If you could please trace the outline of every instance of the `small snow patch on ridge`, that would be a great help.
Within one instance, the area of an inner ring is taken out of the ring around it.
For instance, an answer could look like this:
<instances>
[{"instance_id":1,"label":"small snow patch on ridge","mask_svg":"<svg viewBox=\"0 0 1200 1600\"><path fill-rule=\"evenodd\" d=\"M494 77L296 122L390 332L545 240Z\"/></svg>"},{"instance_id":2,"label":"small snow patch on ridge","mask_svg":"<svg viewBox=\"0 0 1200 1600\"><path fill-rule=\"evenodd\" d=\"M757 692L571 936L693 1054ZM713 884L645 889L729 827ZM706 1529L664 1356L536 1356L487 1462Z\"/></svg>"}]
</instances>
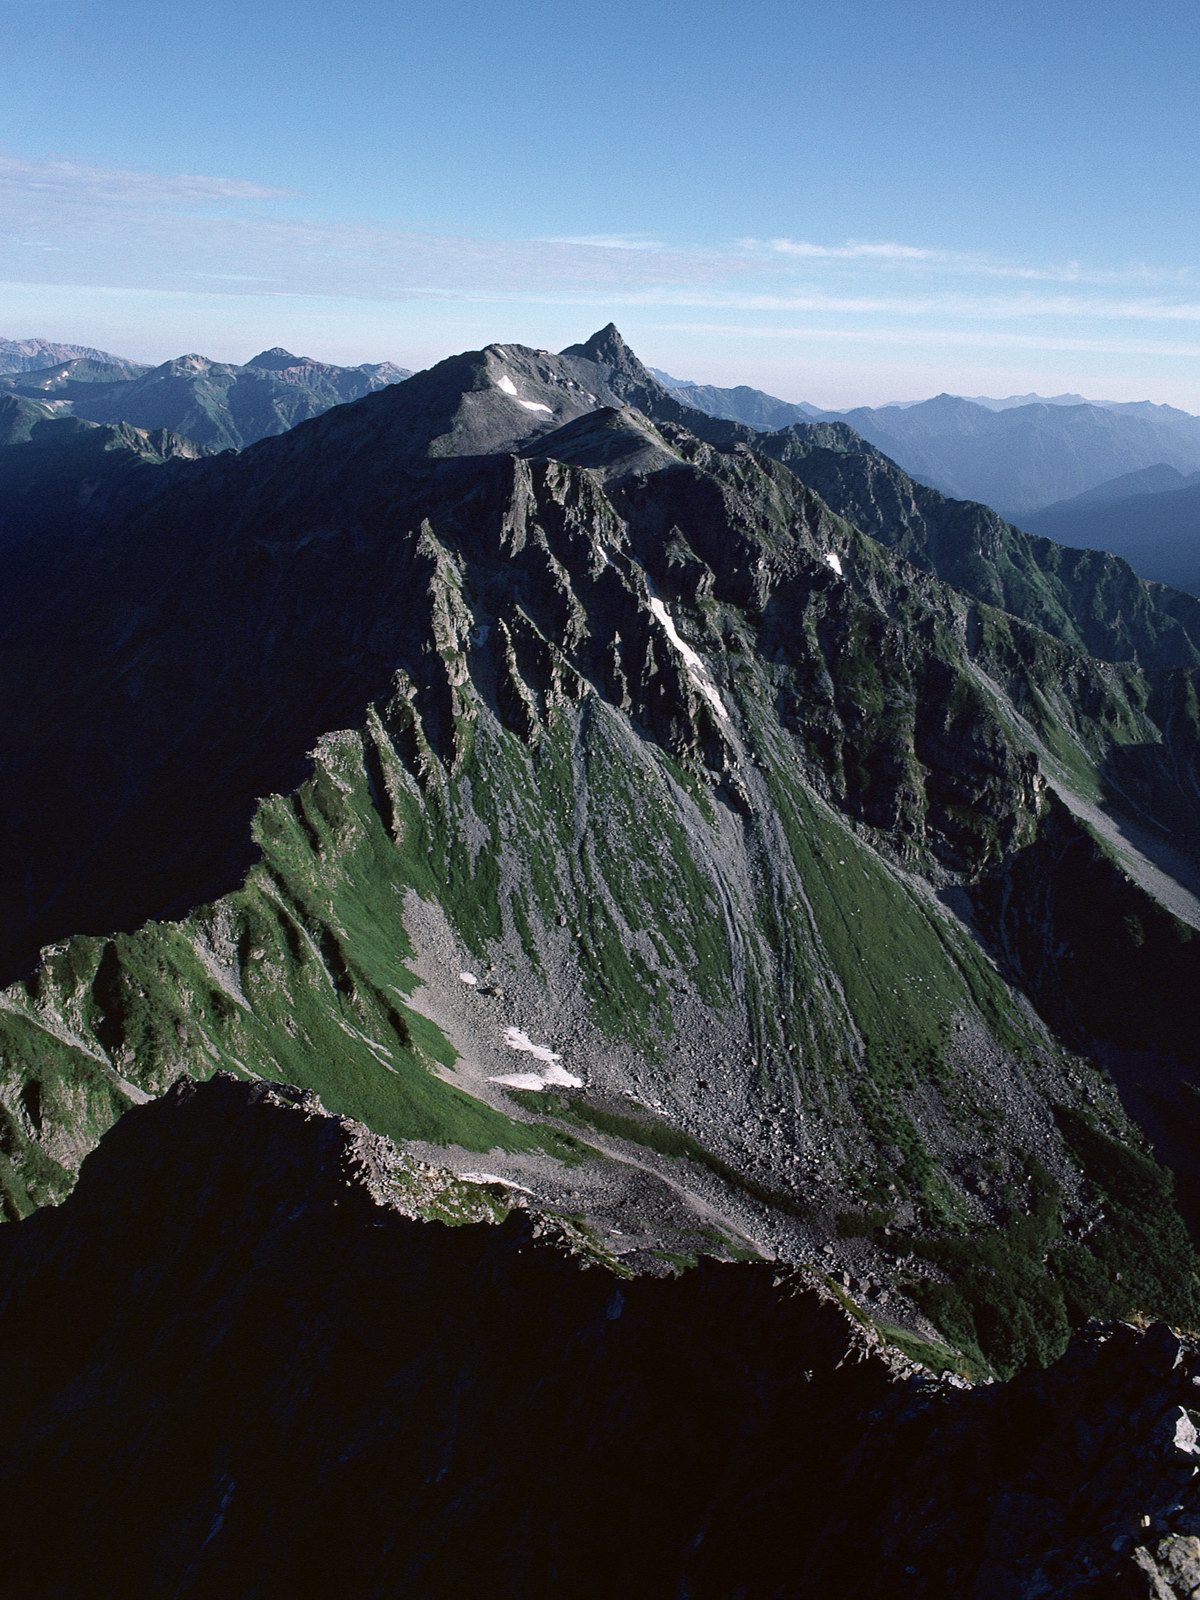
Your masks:
<instances>
[{"instance_id":1,"label":"small snow patch on ridge","mask_svg":"<svg viewBox=\"0 0 1200 1600\"><path fill-rule=\"evenodd\" d=\"M497 386L503 393L516 400L519 405L530 411L541 412L552 416L553 412L551 407L542 403L528 401L520 398L513 380L508 374L504 374L497 381Z\"/></svg>"},{"instance_id":2,"label":"small snow patch on ridge","mask_svg":"<svg viewBox=\"0 0 1200 1600\"><path fill-rule=\"evenodd\" d=\"M840 557L837 553L830 551L825 553L824 558L825 563L839 576L843 576L843 569Z\"/></svg>"}]
</instances>

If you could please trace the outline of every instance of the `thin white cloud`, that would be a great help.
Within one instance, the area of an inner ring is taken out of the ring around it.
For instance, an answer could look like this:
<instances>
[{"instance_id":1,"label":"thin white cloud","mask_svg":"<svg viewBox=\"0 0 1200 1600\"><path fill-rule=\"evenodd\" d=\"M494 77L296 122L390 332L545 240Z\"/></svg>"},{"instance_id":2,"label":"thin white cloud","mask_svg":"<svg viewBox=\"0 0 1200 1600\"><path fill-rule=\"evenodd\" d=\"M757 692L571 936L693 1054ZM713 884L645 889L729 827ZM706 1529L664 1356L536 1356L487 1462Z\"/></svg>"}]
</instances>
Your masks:
<instances>
[{"instance_id":1,"label":"thin white cloud","mask_svg":"<svg viewBox=\"0 0 1200 1600\"><path fill-rule=\"evenodd\" d=\"M616 234L584 234L546 237L542 242L553 245L564 245L626 251L660 251L667 248L662 241L642 235Z\"/></svg>"},{"instance_id":2,"label":"thin white cloud","mask_svg":"<svg viewBox=\"0 0 1200 1600\"><path fill-rule=\"evenodd\" d=\"M236 178L189 175L167 175L117 168L102 168L70 161L30 161L0 153L0 189L16 189L26 193L85 200L112 200L152 202L186 202L232 200L260 201L291 197L296 192Z\"/></svg>"},{"instance_id":3,"label":"thin white cloud","mask_svg":"<svg viewBox=\"0 0 1200 1600\"><path fill-rule=\"evenodd\" d=\"M1079 261L1032 264L998 258L984 252L961 251L890 241L876 242L853 240L837 245L781 237L768 239L742 238L737 245L752 255L783 257L813 262L846 263L930 270L1033 281L1095 283L1142 283L1183 281L1194 275L1188 267L1163 268L1137 262L1120 268L1089 268Z\"/></svg>"},{"instance_id":4,"label":"thin white cloud","mask_svg":"<svg viewBox=\"0 0 1200 1600\"><path fill-rule=\"evenodd\" d=\"M756 313L784 311L814 314L960 318L969 322L986 321L1018 322L1023 320L1200 322L1200 302L1157 299L1121 299L1060 295L968 295L950 292L911 296L850 295L810 291L789 294L720 289L657 287L626 292L614 292L610 302L615 306L675 308L705 308ZM555 302L569 303L580 296L569 290L565 296L554 296ZM473 290L474 296L486 298L489 291Z\"/></svg>"},{"instance_id":5,"label":"thin white cloud","mask_svg":"<svg viewBox=\"0 0 1200 1600\"><path fill-rule=\"evenodd\" d=\"M849 241L842 245L827 245L786 238L774 238L765 241L747 240L741 242L751 248L764 246L775 253L809 259L902 261L903 262L945 259L946 252L894 242Z\"/></svg>"},{"instance_id":6,"label":"thin white cloud","mask_svg":"<svg viewBox=\"0 0 1200 1600\"><path fill-rule=\"evenodd\" d=\"M630 308L745 317L744 333L759 335L755 322L789 316L836 319L841 328L805 329L804 337L896 341L900 330L876 325L910 322L904 343L1019 344L1023 324L1050 324L1031 336L1036 348L1120 350L1121 327L1200 325L1200 300L1190 268L1089 268L1077 261L1047 266L893 240L850 239L835 245L780 237L677 249L636 233L588 233L544 239L497 239L425 235L399 228L347 224L281 214L252 202L276 200L290 191L241 178L154 174L66 161L32 161L0 154L0 277L26 282L35 274L48 285L172 292L205 287L227 295L308 297L368 302L435 301L455 304ZM1139 339L1126 343L1129 353L1175 354L1176 347ZM1159 283L1156 292L1117 292L1117 283ZM1100 331L1104 342L1072 343ZM1174 295L1160 288L1165 280L1181 286ZM1014 331L987 333L1004 323Z\"/></svg>"}]
</instances>

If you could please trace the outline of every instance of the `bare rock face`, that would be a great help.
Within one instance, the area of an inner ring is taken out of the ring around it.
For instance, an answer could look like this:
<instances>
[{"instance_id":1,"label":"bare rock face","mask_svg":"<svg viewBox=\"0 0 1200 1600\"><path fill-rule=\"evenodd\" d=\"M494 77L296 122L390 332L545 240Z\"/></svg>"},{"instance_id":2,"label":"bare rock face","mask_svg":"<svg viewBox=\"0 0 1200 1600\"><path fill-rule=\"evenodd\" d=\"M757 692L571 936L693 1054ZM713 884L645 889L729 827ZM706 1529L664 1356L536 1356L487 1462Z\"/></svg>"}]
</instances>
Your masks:
<instances>
[{"instance_id":1,"label":"bare rock face","mask_svg":"<svg viewBox=\"0 0 1200 1600\"><path fill-rule=\"evenodd\" d=\"M578 1594L912 1597L1183 1596L1194 1588L1199 1524L1194 1421L1200 1353L1162 1328L1094 1327L1047 1373L974 1391L935 1384L869 1344L835 1301L766 1265L705 1265L678 1278L613 1277L513 1213L501 1226L442 1226L408 1220L387 1145L296 1093L217 1078L130 1113L98 1148L68 1202L0 1232L1 1510L6 1587L32 1600L96 1593L147 1596Z\"/></svg>"}]
</instances>

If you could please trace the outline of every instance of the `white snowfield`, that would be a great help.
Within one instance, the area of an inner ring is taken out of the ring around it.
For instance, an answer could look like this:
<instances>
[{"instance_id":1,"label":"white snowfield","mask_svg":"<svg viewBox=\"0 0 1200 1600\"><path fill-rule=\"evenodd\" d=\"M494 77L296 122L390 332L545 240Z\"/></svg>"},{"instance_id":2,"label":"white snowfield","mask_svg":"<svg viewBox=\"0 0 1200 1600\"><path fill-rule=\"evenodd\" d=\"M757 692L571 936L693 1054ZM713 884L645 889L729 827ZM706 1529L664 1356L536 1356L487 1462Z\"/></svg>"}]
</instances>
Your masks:
<instances>
[{"instance_id":1,"label":"white snowfield","mask_svg":"<svg viewBox=\"0 0 1200 1600\"><path fill-rule=\"evenodd\" d=\"M652 613L661 624L669 640L683 659L693 683L709 702L722 720L729 721L728 712L703 660L682 638L664 604L657 596L650 596L649 605Z\"/></svg>"},{"instance_id":2,"label":"white snowfield","mask_svg":"<svg viewBox=\"0 0 1200 1600\"><path fill-rule=\"evenodd\" d=\"M488 1080L513 1088L538 1091L549 1086L564 1087L583 1087L583 1081L560 1066L561 1056L547 1047L535 1044L524 1031L510 1026L505 1032L505 1043L514 1051L525 1053L546 1064L543 1073L531 1072L491 1076Z\"/></svg>"},{"instance_id":3,"label":"white snowfield","mask_svg":"<svg viewBox=\"0 0 1200 1600\"><path fill-rule=\"evenodd\" d=\"M525 400L519 397L514 383L509 375L505 374L497 380L497 387L508 396L517 400L517 403L527 410L553 415L552 407L544 404Z\"/></svg>"},{"instance_id":4,"label":"white snowfield","mask_svg":"<svg viewBox=\"0 0 1200 1600\"><path fill-rule=\"evenodd\" d=\"M840 557L837 553L830 551L825 554L824 559L827 565L840 576L843 576L843 567Z\"/></svg>"},{"instance_id":5,"label":"white snowfield","mask_svg":"<svg viewBox=\"0 0 1200 1600\"><path fill-rule=\"evenodd\" d=\"M510 1026L505 1030L505 1042L511 1050L531 1054L536 1059L551 1064L561 1062L561 1055L545 1047L534 1044L523 1030Z\"/></svg>"},{"instance_id":6,"label":"white snowfield","mask_svg":"<svg viewBox=\"0 0 1200 1600\"><path fill-rule=\"evenodd\" d=\"M482 1184L493 1184L525 1194L533 1196L535 1191L500 1175L488 1172L464 1172L458 1175L461 1181Z\"/></svg>"}]
</instances>

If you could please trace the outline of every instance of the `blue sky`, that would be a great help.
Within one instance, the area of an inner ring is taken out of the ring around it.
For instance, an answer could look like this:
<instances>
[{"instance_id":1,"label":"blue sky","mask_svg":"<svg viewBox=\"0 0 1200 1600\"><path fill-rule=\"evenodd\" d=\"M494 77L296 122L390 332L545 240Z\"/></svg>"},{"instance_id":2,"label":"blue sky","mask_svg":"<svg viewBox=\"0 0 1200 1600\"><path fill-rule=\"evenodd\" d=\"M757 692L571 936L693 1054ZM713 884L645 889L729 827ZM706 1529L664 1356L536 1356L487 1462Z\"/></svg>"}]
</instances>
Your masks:
<instances>
[{"instance_id":1,"label":"blue sky","mask_svg":"<svg viewBox=\"0 0 1200 1600\"><path fill-rule=\"evenodd\" d=\"M680 374L837 406L954 392L1080 391L1101 398L1152 398L1200 411L1200 26L1195 4L1023 3L751 3L447 4L250 0L157 10L123 0L0 0L0 334L85 341L149 360L191 349L238 360L273 342L338 361L390 358L415 367L492 339L559 347L613 318L645 360Z\"/></svg>"}]
</instances>

